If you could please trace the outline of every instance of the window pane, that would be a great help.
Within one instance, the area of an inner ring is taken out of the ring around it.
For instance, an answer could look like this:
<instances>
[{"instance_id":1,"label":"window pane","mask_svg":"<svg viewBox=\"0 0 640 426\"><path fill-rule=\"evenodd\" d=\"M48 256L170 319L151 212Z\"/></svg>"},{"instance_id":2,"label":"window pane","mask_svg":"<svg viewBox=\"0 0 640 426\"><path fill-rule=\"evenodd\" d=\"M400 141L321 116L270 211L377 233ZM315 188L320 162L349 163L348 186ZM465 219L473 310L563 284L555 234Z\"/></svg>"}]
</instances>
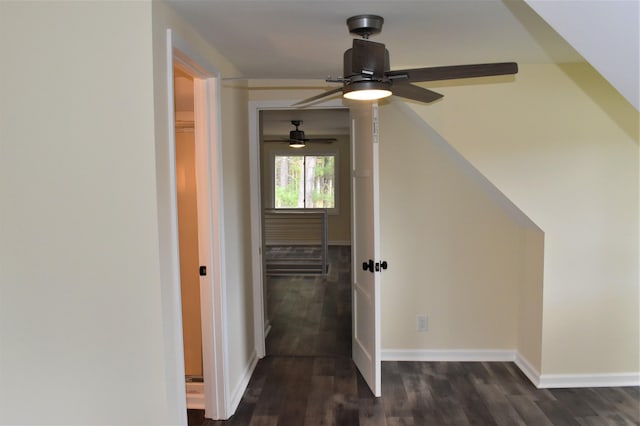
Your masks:
<instances>
[{"instance_id":1,"label":"window pane","mask_svg":"<svg viewBox=\"0 0 640 426\"><path fill-rule=\"evenodd\" d=\"M306 156L306 194L305 199L307 208L335 208L335 169L334 171L335 160L334 156Z\"/></svg>"},{"instance_id":2,"label":"window pane","mask_svg":"<svg viewBox=\"0 0 640 426\"><path fill-rule=\"evenodd\" d=\"M275 156L275 208L300 208L304 207L304 180L303 169L304 157L300 156Z\"/></svg>"},{"instance_id":3,"label":"window pane","mask_svg":"<svg viewBox=\"0 0 640 426\"><path fill-rule=\"evenodd\" d=\"M335 208L335 155L309 156L284 156L276 155L274 167L275 173L274 208Z\"/></svg>"}]
</instances>

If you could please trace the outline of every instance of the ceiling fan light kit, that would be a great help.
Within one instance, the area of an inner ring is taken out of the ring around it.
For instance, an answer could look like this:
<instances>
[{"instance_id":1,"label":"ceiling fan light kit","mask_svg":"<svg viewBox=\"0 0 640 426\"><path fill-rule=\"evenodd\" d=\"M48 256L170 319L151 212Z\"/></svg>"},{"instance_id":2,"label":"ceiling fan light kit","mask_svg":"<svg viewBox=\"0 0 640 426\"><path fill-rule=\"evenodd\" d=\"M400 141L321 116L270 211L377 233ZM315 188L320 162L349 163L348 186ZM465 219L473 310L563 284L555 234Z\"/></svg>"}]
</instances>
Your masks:
<instances>
[{"instance_id":1,"label":"ceiling fan light kit","mask_svg":"<svg viewBox=\"0 0 640 426\"><path fill-rule=\"evenodd\" d=\"M266 140L263 142L288 142L289 148L302 148L306 146L307 142L316 143L332 143L337 140L334 138L307 138L304 131L298 128L303 124L303 120L291 120L291 123L296 129L289 132L289 138L280 140Z\"/></svg>"},{"instance_id":2,"label":"ceiling fan light kit","mask_svg":"<svg viewBox=\"0 0 640 426\"><path fill-rule=\"evenodd\" d=\"M327 82L342 83L342 87L337 88L301 101L294 105L304 105L342 91L343 98L359 100L376 100L393 95L425 103L430 103L443 97L443 95L413 84L417 82L481 77L516 74L519 66L514 62L429 67L399 70L390 70L389 53L384 44L367 40L370 36L381 32L384 20L381 16L364 14L348 18L346 22L350 33L362 37L353 39L353 47L345 51L343 61L343 76L338 78L328 78Z\"/></svg>"},{"instance_id":3,"label":"ceiling fan light kit","mask_svg":"<svg viewBox=\"0 0 640 426\"><path fill-rule=\"evenodd\" d=\"M302 148L306 146L306 143L302 140L291 140L289 143L289 147L292 148Z\"/></svg>"},{"instance_id":4,"label":"ceiling fan light kit","mask_svg":"<svg viewBox=\"0 0 640 426\"><path fill-rule=\"evenodd\" d=\"M390 89L390 85L383 82L375 81L358 81L360 82L355 82L350 85L345 87L343 93L343 97L352 100L375 100L384 98L393 95Z\"/></svg>"}]
</instances>

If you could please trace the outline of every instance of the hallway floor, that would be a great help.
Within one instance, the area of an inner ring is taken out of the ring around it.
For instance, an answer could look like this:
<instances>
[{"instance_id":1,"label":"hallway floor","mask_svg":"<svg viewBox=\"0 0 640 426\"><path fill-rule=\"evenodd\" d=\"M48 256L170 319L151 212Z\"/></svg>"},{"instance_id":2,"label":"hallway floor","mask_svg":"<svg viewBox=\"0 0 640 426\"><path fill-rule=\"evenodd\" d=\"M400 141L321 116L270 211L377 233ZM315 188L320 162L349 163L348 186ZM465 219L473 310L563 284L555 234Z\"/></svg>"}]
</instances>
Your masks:
<instances>
[{"instance_id":1,"label":"hallway floor","mask_svg":"<svg viewBox=\"0 0 640 426\"><path fill-rule=\"evenodd\" d=\"M327 275L291 276L268 276L267 281L267 305L271 329L266 341L266 354L272 356L332 356L351 357L351 303L350 276L351 259L349 246L330 246L328 251L329 269Z\"/></svg>"}]
</instances>

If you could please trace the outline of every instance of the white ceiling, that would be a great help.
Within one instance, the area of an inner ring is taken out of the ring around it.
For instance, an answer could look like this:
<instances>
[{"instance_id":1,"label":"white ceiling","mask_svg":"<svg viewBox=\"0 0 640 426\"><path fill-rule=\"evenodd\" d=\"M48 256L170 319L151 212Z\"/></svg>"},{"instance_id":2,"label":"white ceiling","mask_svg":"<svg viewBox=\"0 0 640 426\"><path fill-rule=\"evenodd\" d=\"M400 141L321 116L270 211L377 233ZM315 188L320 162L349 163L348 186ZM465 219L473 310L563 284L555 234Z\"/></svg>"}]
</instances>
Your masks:
<instances>
[{"instance_id":1,"label":"white ceiling","mask_svg":"<svg viewBox=\"0 0 640 426\"><path fill-rule=\"evenodd\" d=\"M384 0L169 0L169 4L204 37L241 71L242 75L224 77L266 78L323 78L342 75L342 53L351 46L351 37L345 23L347 18L354 15L369 13L381 15L385 20L382 32L371 39L384 43L389 51L392 69L429 66L511 61L522 63L574 62L583 59L522 0Z\"/></svg>"}]
</instances>

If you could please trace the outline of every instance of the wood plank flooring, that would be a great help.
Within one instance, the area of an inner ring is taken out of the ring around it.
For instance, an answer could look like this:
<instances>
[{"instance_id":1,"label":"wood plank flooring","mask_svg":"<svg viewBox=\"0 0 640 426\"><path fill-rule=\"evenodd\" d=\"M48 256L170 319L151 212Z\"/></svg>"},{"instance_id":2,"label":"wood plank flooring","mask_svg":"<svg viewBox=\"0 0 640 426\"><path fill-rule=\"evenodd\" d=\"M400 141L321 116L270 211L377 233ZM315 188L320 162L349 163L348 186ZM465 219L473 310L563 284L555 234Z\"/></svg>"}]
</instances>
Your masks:
<instances>
[{"instance_id":1,"label":"wood plank flooring","mask_svg":"<svg viewBox=\"0 0 640 426\"><path fill-rule=\"evenodd\" d=\"M350 358L351 316L349 257L348 248L331 248L330 257L333 261L328 277L288 277L268 282L268 303L272 329L267 341L267 357L259 361L246 391L234 416L226 421L205 420L203 410L189 410L189 426L249 426L308 426L330 425L341 426L463 425L579 425L583 426L618 425L640 425L640 387L620 388L536 389L513 363L493 362L382 362L382 398L374 398Z\"/></svg>"},{"instance_id":2,"label":"wood plank flooring","mask_svg":"<svg viewBox=\"0 0 640 426\"><path fill-rule=\"evenodd\" d=\"M513 363L491 362L464 363L454 362L382 362L382 398L374 398L350 359L342 357L293 357L271 356L260 361L236 413L230 420L222 422L194 418L192 423L206 426L239 425L310 425L381 426L424 425L640 425L640 392L638 387L619 388L536 389Z\"/></svg>"}]
</instances>

